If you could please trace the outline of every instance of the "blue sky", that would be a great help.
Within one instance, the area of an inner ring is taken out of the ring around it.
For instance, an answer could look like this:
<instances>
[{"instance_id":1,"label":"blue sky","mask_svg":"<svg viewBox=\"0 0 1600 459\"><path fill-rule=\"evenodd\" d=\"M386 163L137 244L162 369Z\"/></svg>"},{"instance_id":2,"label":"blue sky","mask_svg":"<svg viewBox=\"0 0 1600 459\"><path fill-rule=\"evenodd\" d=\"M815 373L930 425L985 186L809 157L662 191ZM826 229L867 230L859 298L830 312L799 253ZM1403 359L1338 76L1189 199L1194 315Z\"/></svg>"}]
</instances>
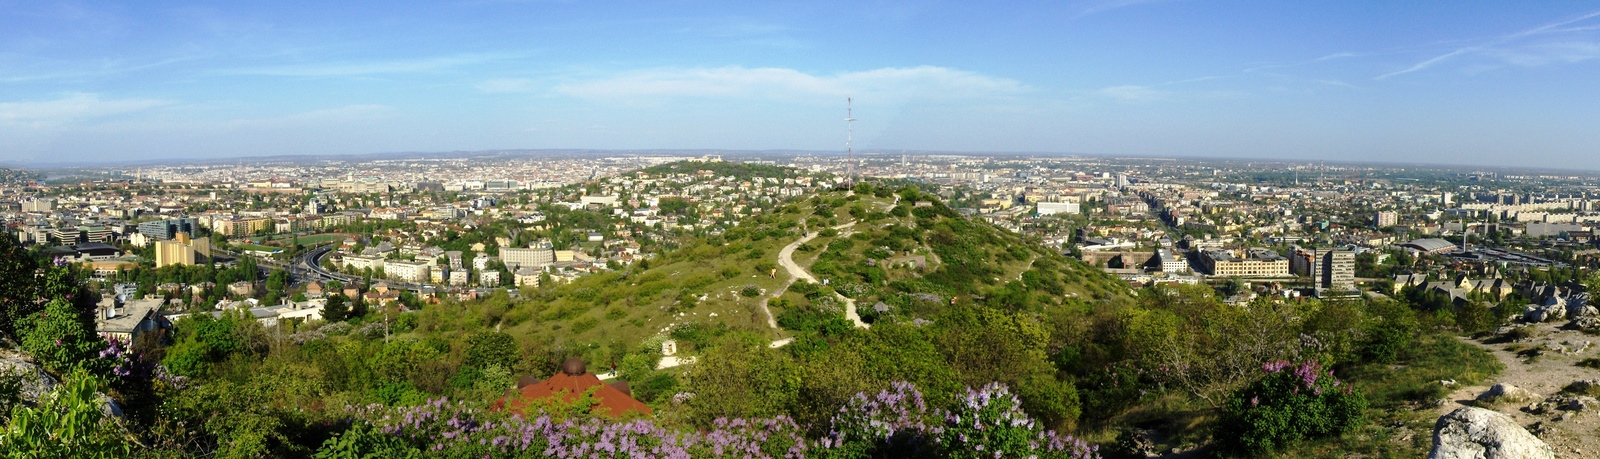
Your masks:
<instances>
[{"instance_id":1,"label":"blue sky","mask_svg":"<svg viewBox=\"0 0 1600 459\"><path fill-rule=\"evenodd\" d=\"M867 149L1062 152L1113 155L1207 156L1443 163L1600 169L1600 6L1593 2L1324 2L1180 1L982 2L958 1L648 2L557 1L325 2L44 2L0 0L0 161L23 163L275 155L507 149L843 149L844 98L855 97L857 146Z\"/></svg>"}]
</instances>

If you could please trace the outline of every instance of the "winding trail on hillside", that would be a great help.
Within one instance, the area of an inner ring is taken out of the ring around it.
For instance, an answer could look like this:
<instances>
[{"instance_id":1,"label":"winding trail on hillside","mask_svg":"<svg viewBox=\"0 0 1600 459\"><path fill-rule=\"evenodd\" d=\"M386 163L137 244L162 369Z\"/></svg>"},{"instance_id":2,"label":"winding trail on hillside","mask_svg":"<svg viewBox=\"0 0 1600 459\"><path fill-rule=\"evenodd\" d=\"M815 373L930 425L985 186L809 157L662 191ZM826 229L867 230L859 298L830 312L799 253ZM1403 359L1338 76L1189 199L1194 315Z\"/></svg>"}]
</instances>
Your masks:
<instances>
[{"instance_id":1,"label":"winding trail on hillside","mask_svg":"<svg viewBox=\"0 0 1600 459\"><path fill-rule=\"evenodd\" d=\"M778 262L789 275L789 280L770 297L775 298L781 295L794 282L799 279L804 279L812 283L820 283L817 279L793 260L793 254L799 246L818 237L818 233L813 233L808 230L806 235L781 249L778 256ZM859 328L870 327L860 319L854 300L834 292L836 296L846 305L845 318ZM856 222L847 222L833 227L833 229L842 231L839 237L846 237L854 232L847 229L854 226ZM761 306L768 319L769 325L776 330L775 317L767 306L767 301L762 301Z\"/></svg>"}]
</instances>

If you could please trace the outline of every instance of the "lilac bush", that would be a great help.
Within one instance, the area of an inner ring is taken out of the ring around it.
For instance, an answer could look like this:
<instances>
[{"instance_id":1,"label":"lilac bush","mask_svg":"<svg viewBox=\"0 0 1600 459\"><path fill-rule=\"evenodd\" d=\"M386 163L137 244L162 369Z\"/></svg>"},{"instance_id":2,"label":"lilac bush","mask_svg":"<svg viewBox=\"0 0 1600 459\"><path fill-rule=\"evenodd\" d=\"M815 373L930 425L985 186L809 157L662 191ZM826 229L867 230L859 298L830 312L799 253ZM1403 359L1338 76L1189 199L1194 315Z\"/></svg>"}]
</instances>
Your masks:
<instances>
[{"instance_id":1,"label":"lilac bush","mask_svg":"<svg viewBox=\"0 0 1600 459\"><path fill-rule=\"evenodd\" d=\"M928 411L922 395L911 383L897 382L874 396L858 392L832 420L833 429L828 436L818 441L820 449L837 451L837 456L868 455L904 457L912 457L929 454L933 448L933 440L944 428Z\"/></svg>"},{"instance_id":2,"label":"lilac bush","mask_svg":"<svg viewBox=\"0 0 1600 459\"><path fill-rule=\"evenodd\" d=\"M353 429L325 444L318 456L329 457L375 454L382 456L404 456L417 451L431 457L676 458L805 458L807 443L794 420L782 416L770 419L718 419L711 431L682 433L661 427L648 420L617 421L599 418L556 420L549 416L540 416L532 419L498 414L438 398L423 405L395 408L373 405L354 411L355 422L371 424L374 430ZM353 435L369 438L346 438Z\"/></svg>"},{"instance_id":3,"label":"lilac bush","mask_svg":"<svg viewBox=\"0 0 1600 459\"><path fill-rule=\"evenodd\" d=\"M1351 385L1336 378L1316 361L1298 363L1275 361L1263 365L1261 379L1233 393L1227 401L1218 424L1218 439L1225 450L1252 455L1264 455L1302 440L1339 436L1360 426L1367 403L1362 393L1354 390Z\"/></svg>"},{"instance_id":4,"label":"lilac bush","mask_svg":"<svg viewBox=\"0 0 1600 459\"><path fill-rule=\"evenodd\" d=\"M938 435L938 441L944 452L943 457L954 458L1098 458L1098 448L1072 436L1041 428L1023 412L1019 399L1003 384L991 383L978 390L970 389L953 410L945 416L944 428Z\"/></svg>"},{"instance_id":5,"label":"lilac bush","mask_svg":"<svg viewBox=\"0 0 1600 459\"><path fill-rule=\"evenodd\" d=\"M308 330L294 333L287 336L286 339L296 345L302 345L308 342L317 340L326 339L327 335L323 331L317 330Z\"/></svg>"},{"instance_id":6,"label":"lilac bush","mask_svg":"<svg viewBox=\"0 0 1600 459\"><path fill-rule=\"evenodd\" d=\"M111 376L119 378L148 378L155 369L152 365L142 362L140 354L130 350L127 342L115 336L108 334L101 334L107 346L98 353L98 358L102 360Z\"/></svg>"},{"instance_id":7,"label":"lilac bush","mask_svg":"<svg viewBox=\"0 0 1600 459\"><path fill-rule=\"evenodd\" d=\"M1019 401L1004 385L994 384L970 391L952 411L929 410L919 391L909 383L897 383L875 395L856 394L833 420L833 429L820 439L808 439L796 421L785 416L763 419L717 419L708 431L680 431L663 427L649 420L615 420L599 418L557 420L548 415L526 418L492 412L442 399L409 408L372 405L352 410L351 429L324 444L317 457L334 458L350 457L591 458L856 458L879 457L1022 458L1097 458L1096 448L1076 438L1043 429L1021 411Z\"/></svg>"}]
</instances>

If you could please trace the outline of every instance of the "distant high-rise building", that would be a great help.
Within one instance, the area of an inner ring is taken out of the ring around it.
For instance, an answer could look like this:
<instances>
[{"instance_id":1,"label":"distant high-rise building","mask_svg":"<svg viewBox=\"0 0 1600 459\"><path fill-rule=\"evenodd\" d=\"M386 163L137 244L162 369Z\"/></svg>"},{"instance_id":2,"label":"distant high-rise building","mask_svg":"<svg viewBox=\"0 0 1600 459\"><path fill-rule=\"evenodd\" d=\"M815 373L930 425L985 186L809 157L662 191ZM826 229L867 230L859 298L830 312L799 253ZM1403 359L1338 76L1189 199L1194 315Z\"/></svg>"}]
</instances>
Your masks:
<instances>
[{"instance_id":1,"label":"distant high-rise building","mask_svg":"<svg viewBox=\"0 0 1600 459\"><path fill-rule=\"evenodd\" d=\"M1354 251L1334 250L1332 251L1319 251L1316 265L1318 271L1314 277L1316 284L1316 296L1321 297L1331 294L1348 294L1356 292L1355 279L1355 261L1356 255Z\"/></svg>"},{"instance_id":2,"label":"distant high-rise building","mask_svg":"<svg viewBox=\"0 0 1600 459\"><path fill-rule=\"evenodd\" d=\"M1124 188L1129 185L1129 181L1126 175L1120 173L1116 175L1116 181L1115 183L1118 188Z\"/></svg>"},{"instance_id":3,"label":"distant high-rise building","mask_svg":"<svg viewBox=\"0 0 1600 459\"><path fill-rule=\"evenodd\" d=\"M322 213L324 209L323 205L319 198L312 198L305 204L304 214L311 215L317 215Z\"/></svg>"},{"instance_id":4,"label":"distant high-rise building","mask_svg":"<svg viewBox=\"0 0 1600 459\"><path fill-rule=\"evenodd\" d=\"M193 218L174 219L158 220L140 223L137 228L138 233L155 240L171 240L179 233L196 234L197 220Z\"/></svg>"},{"instance_id":5,"label":"distant high-rise building","mask_svg":"<svg viewBox=\"0 0 1600 459\"><path fill-rule=\"evenodd\" d=\"M1380 211L1375 213L1375 226L1380 228L1394 226L1398 223L1398 213L1393 211Z\"/></svg>"}]
</instances>

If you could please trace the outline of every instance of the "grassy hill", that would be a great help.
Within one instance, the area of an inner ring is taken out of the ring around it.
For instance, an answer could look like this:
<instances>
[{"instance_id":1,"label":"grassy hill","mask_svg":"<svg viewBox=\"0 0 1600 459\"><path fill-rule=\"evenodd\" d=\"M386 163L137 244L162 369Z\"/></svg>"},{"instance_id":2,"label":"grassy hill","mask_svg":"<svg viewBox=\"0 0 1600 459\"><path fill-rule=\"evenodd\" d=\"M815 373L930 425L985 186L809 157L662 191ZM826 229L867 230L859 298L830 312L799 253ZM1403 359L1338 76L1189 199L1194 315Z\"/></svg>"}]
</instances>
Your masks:
<instances>
[{"instance_id":1,"label":"grassy hill","mask_svg":"<svg viewBox=\"0 0 1600 459\"><path fill-rule=\"evenodd\" d=\"M952 298L1016 310L1039 310L1126 295L1128 287L1086 265L978 220L970 220L915 190L881 190L876 193L828 192L789 203L773 213L750 218L724 234L689 240L679 249L620 272L587 276L572 283L533 289L525 301L493 300L477 305L431 308L423 312L418 333L494 328L568 349L583 349L591 361L610 361L621 357L615 353L683 326L745 330L773 340L816 329L819 323L845 317L834 291L860 303L864 321L925 321L946 311ZM794 260L830 285L820 286L801 281L791 286L792 275L777 266L780 249L801 238L807 232L820 233L795 251ZM770 301L773 317L784 327L773 330L761 305ZM870 307L882 302L889 310L879 314ZM912 267L913 260L926 260L922 266Z\"/></svg>"}]
</instances>

